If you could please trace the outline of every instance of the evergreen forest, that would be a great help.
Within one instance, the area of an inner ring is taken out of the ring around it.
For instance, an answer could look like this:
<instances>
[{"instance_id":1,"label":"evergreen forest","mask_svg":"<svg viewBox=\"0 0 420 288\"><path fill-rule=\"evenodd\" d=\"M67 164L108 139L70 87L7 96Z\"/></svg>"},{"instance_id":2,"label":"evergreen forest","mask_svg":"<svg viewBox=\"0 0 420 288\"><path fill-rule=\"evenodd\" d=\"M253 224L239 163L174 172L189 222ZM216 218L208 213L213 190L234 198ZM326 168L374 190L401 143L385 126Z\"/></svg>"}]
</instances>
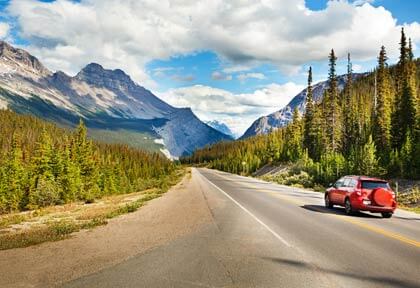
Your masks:
<instances>
[{"instance_id":1,"label":"evergreen forest","mask_svg":"<svg viewBox=\"0 0 420 288\"><path fill-rule=\"evenodd\" d=\"M325 185L336 180L340 176L347 174L420 179L420 59L414 59L411 40L406 37L404 30L401 30L399 61L394 65L389 65L385 47L381 47L378 53L377 67L371 72L359 77L353 77L352 65L350 55L348 55L347 80L345 88L339 91L336 72L337 58L333 49L329 55L328 87L319 103L313 101L312 84L312 67L308 72L306 108L303 116L295 109L292 121L285 127L280 128L269 134L232 142L223 142L196 151L192 156L182 159L183 162L193 164L204 163L210 167L229 172L248 175L267 164L290 164L306 172L314 183Z\"/></svg>"},{"instance_id":2,"label":"evergreen forest","mask_svg":"<svg viewBox=\"0 0 420 288\"><path fill-rule=\"evenodd\" d=\"M0 110L0 214L15 211L34 209L51 205L62 204L77 201L92 202L96 199L108 195L120 194L140 191L145 189L167 185L167 180L175 173L176 165L161 155L156 153L152 154L120 144L106 144L89 140L87 136L87 128L81 120L75 131L64 130L53 124L32 116L20 115L8 110Z\"/></svg>"}]
</instances>

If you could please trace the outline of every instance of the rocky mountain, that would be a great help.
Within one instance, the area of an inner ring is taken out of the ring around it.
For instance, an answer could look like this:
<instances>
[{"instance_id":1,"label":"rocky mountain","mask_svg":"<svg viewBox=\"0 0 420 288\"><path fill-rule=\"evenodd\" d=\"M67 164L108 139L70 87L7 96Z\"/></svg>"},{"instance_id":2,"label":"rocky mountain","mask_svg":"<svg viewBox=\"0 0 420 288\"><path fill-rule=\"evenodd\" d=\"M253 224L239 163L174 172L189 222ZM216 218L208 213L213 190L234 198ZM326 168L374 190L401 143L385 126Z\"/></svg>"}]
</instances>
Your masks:
<instances>
[{"instance_id":1,"label":"rocky mountain","mask_svg":"<svg viewBox=\"0 0 420 288\"><path fill-rule=\"evenodd\" d=\"M228 135L232 137L236 137L235 136L234 134L226 124L217 120L213 120L211 121L207 121L205 122L206 124L224 134Z\"/></svg>"},{"instance_id":2,"label":"rocky mountain","mask_svg":"<svg viewBox=\"0 0 420 288\"><path fill-rule=\"evenodd\" d=\"M24 50L15 48L5 42L0 41L0 108L8 108L20 113L28 113L66 125L74 125L82 117L89 128L94 130L93 137L101 134L101 140L107 137L122 142L126 141L138 147L144 139L155 140L150 142L159 145L160 150L171 157L177 157L191 153L197 148L223 140L228 140L232 138L201 122L190 109L173 107L160 99L143 87L137 84L122 70L109 70L96 63L91 63L81 70L76 76L72 77L60 71L54 73L43 66L39 60ZM130 136L140 132L142 140L138 137L118 138L120 131L129 132Z\"/></svg>"},{"instance_id":3,"label":"rocky mountain","mask_svg":"<svg viewBox=\"0 0 420 288\"><path fill-rule=\"evenodd\" d=\"M242 139L257 135L264 134L268 133L280 127L287 125L292 119L294 109L297 107L300 113L302 114L305 112L306 100L307 89L306 88L298 94L283 108L273 113L266 116L261 117L253 122L252 124L240 138ZM328 81L323 81L313 85L313 97L316 102L320 102L322 99L325 90L328 89ZM346 75L338 76L338 86L341 91L346 83ZM354 79L366 74L353 73Z\"/></svg>"}]
</instances>

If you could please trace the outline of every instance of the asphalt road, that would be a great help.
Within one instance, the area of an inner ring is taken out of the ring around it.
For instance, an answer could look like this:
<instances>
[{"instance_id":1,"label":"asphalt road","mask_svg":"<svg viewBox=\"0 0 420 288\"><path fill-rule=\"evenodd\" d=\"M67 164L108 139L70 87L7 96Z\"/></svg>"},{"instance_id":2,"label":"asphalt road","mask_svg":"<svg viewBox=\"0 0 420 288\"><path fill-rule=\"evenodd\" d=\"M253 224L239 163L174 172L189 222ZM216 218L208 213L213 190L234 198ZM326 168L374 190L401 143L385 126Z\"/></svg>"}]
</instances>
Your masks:
<instances>
[{"instance_id":1,"label":"asphalt road","mask_svg":"<svg viewBox=\"0 0 420 288\"><path fill-rule=\"evenodd\" d=\"M379 214L364 213L354 216L346 216L341 208L330 210L324 208L322 194L289 187L272 184L254 179L206 169L194 169L192 180L198 182L203 198L212 214L213 222L194 233L132 258L120 264L66 284L65 287L420 287L420 215L400 210L390 219L382 219Z\"/></svg>"}]
</instances>

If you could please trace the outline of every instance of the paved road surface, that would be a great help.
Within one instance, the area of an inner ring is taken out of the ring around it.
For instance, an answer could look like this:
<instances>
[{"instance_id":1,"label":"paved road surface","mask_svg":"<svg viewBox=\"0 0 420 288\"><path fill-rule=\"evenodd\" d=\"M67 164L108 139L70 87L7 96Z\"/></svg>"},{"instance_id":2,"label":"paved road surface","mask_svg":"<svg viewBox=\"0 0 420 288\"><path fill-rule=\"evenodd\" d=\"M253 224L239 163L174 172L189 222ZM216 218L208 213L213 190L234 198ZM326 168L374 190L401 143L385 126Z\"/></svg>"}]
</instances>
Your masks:
<instances>
[{"instance_id":1,"label":"paved road surface","mask_svg":"<svg viewBox=\"0 0 420 288\"><path fill-rule=\"evenodd\" d=\"M420 287L420 215L399 210L392 219L384 219L374 214L364 213L357 216L345 216L343 209L326 210L323 206L322 194L268 183L254 179L206 169L194 169L192 181L197 181L203 196L213 216L213 223L194 233L112 267L68 283L65 287Z\"/></svg>"}]
</instances>

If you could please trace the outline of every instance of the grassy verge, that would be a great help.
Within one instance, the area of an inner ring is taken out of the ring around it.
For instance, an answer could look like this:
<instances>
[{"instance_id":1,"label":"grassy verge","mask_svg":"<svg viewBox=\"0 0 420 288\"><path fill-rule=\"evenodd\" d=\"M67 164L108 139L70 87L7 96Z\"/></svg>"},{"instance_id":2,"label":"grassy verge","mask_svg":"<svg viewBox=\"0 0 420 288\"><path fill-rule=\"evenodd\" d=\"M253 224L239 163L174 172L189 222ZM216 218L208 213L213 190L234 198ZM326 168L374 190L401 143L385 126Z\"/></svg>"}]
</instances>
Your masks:
<instances>
[{"instance_id":1,"label":"grassy verge","mask_svg":"<svg viewBox=\"0 0 420 288\"><path fill-rule=\"evenodd\" d=\"M258 177L265 181L277 183L278 184L290 186L298 188L304 188L313 190L319 192L324 192L326 188L321 185L314 182L313 178L306 172L301 170L293 169L287 169L275 174L269 174Z\"/></svg>"},{"instance_id":2,"label":"grassy verge","mask_svg":"<svg viewBox=\"0 0 420 288\"><path fill-rule=\"evenodd\" d=\"M180 169L175 173L156 183L156 188L154 188L135 193L106 197L91 204L75 203L59 206L48 207L41 210L4 215L0 216L0 250L24 247L38 244L49 241L57 241L71 237L72 233L85 229L91 229L95 227L107 224L109 219L125 214L134 212L151 200L159 197L180 181L186 173L190 174L190 170Z\"/></svg>"},{"instance_id":3,"label":"grassy verge","mask_svg":"<svg viewBox=\"0 0 420 288\"><path fill-rule=\"evenodd\" d=\"M420 188L416 187L407 193L402 193L398 195L398 201L400 208L414 212L420 214Z\"/></svg>"}]
</instances>

